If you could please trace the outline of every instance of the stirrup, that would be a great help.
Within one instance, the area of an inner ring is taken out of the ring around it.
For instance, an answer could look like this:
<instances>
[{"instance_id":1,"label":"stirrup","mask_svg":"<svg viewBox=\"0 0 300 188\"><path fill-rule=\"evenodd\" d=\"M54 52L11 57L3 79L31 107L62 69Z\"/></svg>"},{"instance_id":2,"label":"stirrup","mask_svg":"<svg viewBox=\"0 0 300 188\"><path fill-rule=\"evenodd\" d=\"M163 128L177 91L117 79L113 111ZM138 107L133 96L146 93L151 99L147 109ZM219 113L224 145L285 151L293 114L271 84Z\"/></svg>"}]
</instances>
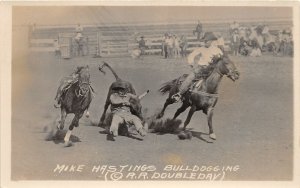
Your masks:
<instances>
[{"instance_id":1,"label":"stirrup","mask_svg":"<svg viewBox=\"0 0 300 188\"><path fill-rule=\"evenodd\" d=\"M56 108L60 108L61 106L61 104L54 104L55 109Z\"/></svg>"}]
</instances>

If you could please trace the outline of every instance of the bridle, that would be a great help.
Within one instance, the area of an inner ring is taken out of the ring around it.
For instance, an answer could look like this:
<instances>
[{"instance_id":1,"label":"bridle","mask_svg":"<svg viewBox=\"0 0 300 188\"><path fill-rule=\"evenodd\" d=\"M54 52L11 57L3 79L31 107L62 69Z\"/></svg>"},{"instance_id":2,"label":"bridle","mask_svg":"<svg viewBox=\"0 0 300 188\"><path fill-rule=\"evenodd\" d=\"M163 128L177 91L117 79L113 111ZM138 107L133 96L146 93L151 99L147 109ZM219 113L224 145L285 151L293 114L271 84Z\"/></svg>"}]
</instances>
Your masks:
<instances>
[{"instance_id":1,"label":"bridle","mask_svg":"<svg viewBox=\"0 0 300 188\"><path fill-rule=\"evenodd\" d=\"M226 67L223 63L223 66L225 66L228 71L227 73L223 73L218 69L220 68L216 68L215 71L222 77L224 75L225 75L229 78L232 78L237 76L238 74L239 76L239 73L235 67L234 69ZM223 61L224 64L225 62Z\"/></svg>"},{"instance_id":2,"label":"bridle","mask_svg":"<svg viewBox=\"0 0 300 188\"><path fill-rule=\"evenodd\" d=\"M91 82L82 82L78 81L78 88L79 86L78 90L75 90L75 93L78 98L81 97L85 97L83 96L87 95L88 91L83 94L84 92L83 93L83 88L81 88L85 85L89 86L87 87L90 88L90 86Z\"/></svg>"}]
</instances>

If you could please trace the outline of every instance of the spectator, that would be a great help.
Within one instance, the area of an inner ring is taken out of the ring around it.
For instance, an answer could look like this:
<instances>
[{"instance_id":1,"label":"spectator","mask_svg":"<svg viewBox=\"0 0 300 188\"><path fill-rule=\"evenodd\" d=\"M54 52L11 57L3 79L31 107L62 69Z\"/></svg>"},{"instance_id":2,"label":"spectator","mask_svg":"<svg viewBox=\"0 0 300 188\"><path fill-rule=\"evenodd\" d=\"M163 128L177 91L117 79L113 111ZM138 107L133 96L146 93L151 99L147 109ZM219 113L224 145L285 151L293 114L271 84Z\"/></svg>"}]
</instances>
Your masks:
<instances>
[{"instance_id":1,"label":"spectator","mask_svg":"<svg viewBox=\"0 0 300 188\"><path fill-rule=\"evenodd\" d=\"M231 41L232 39L233 54L233 55L237 56L239 55L239 51L240 41L239 35L237 30L235 30L232 36Z\"/></svg>"},{"instance_id":2,"label":"spectator","mask_svg":"<svg viewBox=\"0 0 300 188\"><path fill-rule=\"evenodd\" d=\"M195 30L193 31L193 35L197 34L197 40L200 40L201 39L202 29L202 25L200 21L198 19L198 23Z\"/></svg>"},{"instance_id":3,"label":"spectator","mask_svg":"<svg viewBox=\"0 0 300 188\"><path fill-rule=\"evenodd\" d=\"M186 39L185 35L182 35L180 39L180 44L179 44L181 52L180 50L180 52L182 57L186 57L187 53L187 51L186 51L188 46L187 37Z\"/></svg>"},{"instance_id":4,"label":"spectator","mask_svg":"<svg viewBox=\"0 0 300 188\"><path fill-rule=\"evenodd\" d=\"M146 43L145 39L144 41L144 36L141 36L141 38L138 43L139 43L139 48L141 51L141 55L145 55Z\"/></svg>"},{"instance_id":5,"label":"spectator","mask_svg":"<svg viewBox=\"0 0 300 188\"><path fill-rule=\"evenodd\" d=\"M261 49L259 44L257 40L254 40L252 44L253 46L253 48L250 54L250 56L254 57L258 57L262 55L261 53Z\"/></svg>"},{"instance_id":6,"label":"spectator","mask_svg":"<svg viewBox=\"0 0 300 188\"><path fill-rule=\"evenodd\" d=\"M180 53L180 45L178 37L175 35L173 35L173 46L175 58L178 58Z\"/></svg>"},{"instance_id":7,"label":"spectator","mask_svg":"<svg viewBox=\"0 0 300 188\"><path fill-rule=\"evenodd\" d=\"M59 56L60 54L60 47L58 39L55 39L54 42L54 44L55 56Z\"/></svg>"},{"instance_id":8,"label":"spectator","mask_svg":"<svg viewBox=\"0 0 300 188\"><path fill-rule=\"evenodd\" d=\"M232 24L231 23L229 27L231 27L229 29L230 35L233 34L234 31L239 29L239 22L238 24L235 20Z\"/></svg>"},{"instance_id":9,"label":"spectator","mask_svg":"<svg viewBox=\"0 0 300 188\"><path fill-rule=\"evenodd\" d=\"M165 33L164 36L162 43L162 54L161 55L165 57L166 59L167 57L167 48L166 41L168 37L168 33Z\"/></svg>"},{"instance_id":10,"label":"spectator","mask_svg":"<svg viewBox=\"0 0 300 188\"><path fill-rule=\"evenodd\" d=\"M165 39L165 58L166 58L172 57L173 53L172 55L173 43L173 39L172 39L170 34L169 33Z\"/></svg>"}]
</instances>

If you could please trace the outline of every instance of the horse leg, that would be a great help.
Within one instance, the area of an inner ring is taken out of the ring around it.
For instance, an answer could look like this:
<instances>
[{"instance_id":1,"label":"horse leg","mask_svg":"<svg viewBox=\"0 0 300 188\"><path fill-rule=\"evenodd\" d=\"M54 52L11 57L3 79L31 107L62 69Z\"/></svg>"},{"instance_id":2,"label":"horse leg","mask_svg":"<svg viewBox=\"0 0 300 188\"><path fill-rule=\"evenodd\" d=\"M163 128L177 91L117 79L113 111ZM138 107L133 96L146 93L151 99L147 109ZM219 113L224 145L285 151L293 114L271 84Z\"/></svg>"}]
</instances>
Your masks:
<instances>
[{"instance_id":1,"label":"horse leg","mask_svg":"<svg viewBox=\"0 0 300 188\"><path fill-rule=\"evenodd\" d=\"M60 124L56 127L60 130L63 130L64 129L64 125L67 114L65 109L63 108L61 108L61 117Z\"/></svg>"},{"instance_id":2,"label":"horse leg","mask_svg":"<svg viewBox=\"0 0 300 188\"><path fill-rule=\"evenodd\" d=\"M173 100L170 98L168 98L165 103L163 108L159 114L158 114L156 118L159 119L163 117L164 115L165 109L166 111L167 106L173 103Z\"/></svg>"},{"instance_id":3,"label":"horse leg","mask_svg":"<svg viewBox=\"0 0 300 188\"><path fill-rule=\"evenodd\" d=\"M196 110L196 106L192 105L194 106L191 106L191 108L189 112L186 121L185 119L183 130L185 130L187 125L188 125L191 119L191 118Z\"/></svg>"},{"instance_id":4,"label":"horse leg","mask_svg":"<svg viewBox=\"0 0 300 188\"><path fill-rule=\"evenodd\" d=\"M181 107L178 109L174 115L173 120L174 120L183 112L189 107L189 104L185 103L183 103Z\"/></svg>"},{"instance_id":5,"label":"horse leg","mask_svg":"<svg viewBox=\"0 0 300 188\"><path fill-rule=\"evenodd\" d=\"M66 134L64 139L65 143L68 143L71 135L72 133L72 131L74 127L78 127L79 125L79 120L82 116L84 112L82 112L75 114L75 115L70 126L69 125L69 129Z\"/></svg>"},{"instance_id":6,"label":"horse leg","mask_svg":"<svg viewBox=\"0 0 300 188\"><path fill-rule=\"evenodd\" d=\"M209 108L207 114L207 118L209 130L209 137L214 140L216 140L216 136L213 130L212 123L213 112L213 108Z\"/></svg>"}]
</instances>

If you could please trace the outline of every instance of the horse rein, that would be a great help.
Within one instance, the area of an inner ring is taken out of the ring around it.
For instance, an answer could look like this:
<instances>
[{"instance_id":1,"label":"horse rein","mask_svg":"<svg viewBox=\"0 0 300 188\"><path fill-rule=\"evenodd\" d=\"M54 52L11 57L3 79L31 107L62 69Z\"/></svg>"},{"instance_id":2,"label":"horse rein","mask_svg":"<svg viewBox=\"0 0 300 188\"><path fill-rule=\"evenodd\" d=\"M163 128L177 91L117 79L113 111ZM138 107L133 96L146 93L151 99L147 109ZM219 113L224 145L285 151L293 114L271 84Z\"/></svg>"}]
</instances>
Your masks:
<instances>
[{"instance_id":1,"label":"horse rein","mask_svg":"<svg viewBox=\"0 0 300 188\"><path fill-rule=\"evenodd\" d=\"M219 97L218 93L213 93L215 94L205 92L203 91L192 91L192 92L202 95L206 97L211 97L218 98Z\"/></svg>"},{"instance_id":2,"label":"horse rein","mask_svg":"<svg viewBox=\"0 0 300 188\"><path fill-rule=\"evenodd\" d=\"M239 73L238 72L236 69L231 70L233 69L226 68L228 69L228 73L226 75L227 77L236 76L234 75ZM222 78L224 74L220 72L220 70L219 69L215 69L216 73L217 72Z\"/></svg>"}]
</instances>

